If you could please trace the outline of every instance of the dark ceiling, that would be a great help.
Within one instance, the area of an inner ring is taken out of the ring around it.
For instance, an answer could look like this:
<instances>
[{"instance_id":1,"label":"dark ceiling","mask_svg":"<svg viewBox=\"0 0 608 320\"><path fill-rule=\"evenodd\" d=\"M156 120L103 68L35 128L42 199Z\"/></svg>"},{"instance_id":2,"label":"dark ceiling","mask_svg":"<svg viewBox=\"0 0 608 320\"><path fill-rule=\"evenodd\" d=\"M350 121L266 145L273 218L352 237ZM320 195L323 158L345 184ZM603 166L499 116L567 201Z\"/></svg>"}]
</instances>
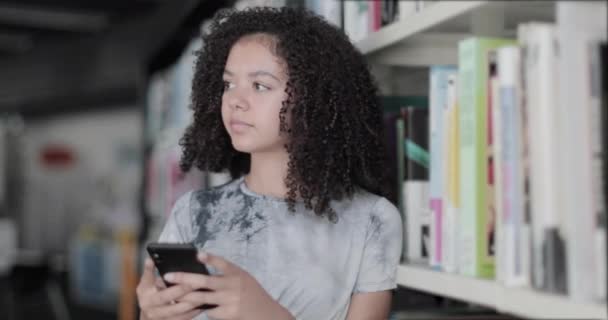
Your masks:
<instances>
[{"instance_id":1,"label":"dark ceiling","mask_svg":"<svg viewBox=\"0 0 608 320\"><path fill-rule=\"evenodd\" d=\"M124 100L125 92L131 99L141 77L168 66L176 61L193 37L198 35L203 20L210 17L220 8L233 6L234 0L0 0L0 92L0 111L42 111L53 112L49 105L62 106L100 103L109 100L115 95L117 100Z\"/></svg>"}]
</instances>

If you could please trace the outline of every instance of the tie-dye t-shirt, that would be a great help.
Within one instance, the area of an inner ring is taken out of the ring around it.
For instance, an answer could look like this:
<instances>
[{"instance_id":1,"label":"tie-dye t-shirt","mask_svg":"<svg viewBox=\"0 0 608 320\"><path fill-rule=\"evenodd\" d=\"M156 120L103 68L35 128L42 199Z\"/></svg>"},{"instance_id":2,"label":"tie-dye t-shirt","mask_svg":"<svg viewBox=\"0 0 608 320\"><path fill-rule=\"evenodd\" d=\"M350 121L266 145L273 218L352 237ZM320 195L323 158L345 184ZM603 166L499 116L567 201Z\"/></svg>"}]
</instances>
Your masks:
<instances>
[{"instance_id":1,"label":"tie-dye t-shirt","mask_svg":"<svg viewBox=\"0 0 608 320\"><path fill-rule=\"evenodd\" d=\"M396 207L385 198L360 190L351 198L330 202L338 217L336 223L317 216L302 203L296 203L296 213L289 212L286 201L282 199L255 193L246 186L242 177L219 187L188 192L177 200L158 241L177 243L192 242L201 250L223 257L239 266L253 276L268 293L298 319L310 320L331 319L344 319L347 314L351 297L355 293L387 290L396 288L396 271L402 247L402 222ZM197 320L207 319L204 313Z\"/></svg>"}]
</instances>

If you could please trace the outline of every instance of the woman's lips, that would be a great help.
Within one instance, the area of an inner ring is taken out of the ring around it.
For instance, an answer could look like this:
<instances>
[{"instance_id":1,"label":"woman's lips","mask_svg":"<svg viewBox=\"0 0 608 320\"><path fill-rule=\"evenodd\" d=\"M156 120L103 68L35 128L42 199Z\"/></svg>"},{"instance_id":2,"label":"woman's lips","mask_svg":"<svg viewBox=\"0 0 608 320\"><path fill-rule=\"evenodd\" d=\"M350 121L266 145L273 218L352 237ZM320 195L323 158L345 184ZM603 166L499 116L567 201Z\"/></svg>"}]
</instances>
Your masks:
<instances>
[{"instance_id":1,"label":"woman's lips","mask_svg":"<svg viewBox=\"0 0 608 320\"><path fill-rule=\"evenodd\" d=\"M230 123L230 127L232 132L237 133L242 133L246 131L253 126L245 122L237 120L231 120Z\"/></svg>"}]
</instances>

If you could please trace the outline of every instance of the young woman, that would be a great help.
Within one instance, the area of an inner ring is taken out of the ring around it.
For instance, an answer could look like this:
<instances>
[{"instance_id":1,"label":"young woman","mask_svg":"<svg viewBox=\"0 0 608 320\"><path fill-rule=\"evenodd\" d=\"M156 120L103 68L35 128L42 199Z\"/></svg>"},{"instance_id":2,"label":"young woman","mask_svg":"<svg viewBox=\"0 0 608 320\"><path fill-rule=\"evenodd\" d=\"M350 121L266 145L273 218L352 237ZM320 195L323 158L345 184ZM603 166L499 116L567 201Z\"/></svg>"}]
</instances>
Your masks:
<instances>
[{"instance_id":1,"label":"young woman","mask_svg":"<svg viewBox=\"0 0 608 320\"><path fill-rule=\"evenodd\" d=\"M391 303L391 290L396 287L396 270L401 252L402 224L397 208L383 197L384 160L382 116L376 88L365 61L343 32L310 12L286 8L255 8L242 11L222 11L215 16L209 33L203 37L204 48L198 54L192 88L194 120L179 143L183 146L182 169L187 172L192 166L211 171L229 170L233 178L231 182L215 188L188 192L177 201L158 241L194 243L200 251L199 260L212 269L211 276L182 273L169 274L165 280L178 284L167 289L155 279L153 263L148 259L137 291L142 319L387 319ZM215 308L202 311L195 308L204 304L216 304Z\"/></svg>"}]
</instances>

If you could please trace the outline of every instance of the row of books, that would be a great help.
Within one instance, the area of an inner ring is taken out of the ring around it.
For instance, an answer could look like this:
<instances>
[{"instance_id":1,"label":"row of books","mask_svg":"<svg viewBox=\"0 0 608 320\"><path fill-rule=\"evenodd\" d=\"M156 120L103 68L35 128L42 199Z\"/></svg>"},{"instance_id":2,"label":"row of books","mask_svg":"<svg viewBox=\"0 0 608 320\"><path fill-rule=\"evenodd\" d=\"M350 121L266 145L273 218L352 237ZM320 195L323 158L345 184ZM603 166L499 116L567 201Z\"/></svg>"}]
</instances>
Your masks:
<instances>
[{"instance_id":1,"label":"row of books","mask_svg":"<svg viewBox=\"0 0 608 320\"><path fill-rule=\"evenodd\" d=\"M195 56L193 52L201 47L201 38L196 38L186 47L181 57L171 66L152 75L148 87L146 118L146 132L148 151L146 160L147 176L147 181L145 197L146 211L153 216L164 218L170 211L176 199L189 189L202 186L204 178L201 172L192 172L186 175L181 172L179 166L179 161L181 150L178 144L179 139L192 118L192 111L190 107L191 81L193 77Z\"/></svg>"},{"instance_id":2,"label":"row of books","mask_svg":"<svg viewBox=\"0 0 608 320\"><path fill-rule=\"evenodd\" d=\"M396 21L406 19L412 15L423 10L438 1L420 0L407 1L389 0L380 1L376 0L348 1L332 0L305 0L305 6L323 17L328 21L343 29L353 42L357 42L383 27Z\"/></svg>"},{"instance_id":3,"label":"row of books","mask_svg":"<svg viewBox=\"0 0 608 320\"><path fill-rule=\"evenodd\" d=\"M152 75L149 80L146 107L146 166L145 207L147 213L162 223L178 198L189 190L218 185L226 182L230 178L224 173L219 174L202 172L194 167L189 173L182 173L179 164L182 150L179 144L179 140L183 134L185 129L192 122L191 97L191 84L194 73L195 51L201 48L202 43L200 38L194 38L185 49L180 58L171 66Z\"/></svg>"},{"instance_id":4,"label":"row of books","mask_svg":"<svg viewBox=\"0 0 608 320\"><path fill-rule=\"evenodd\" d=\"M523 287L569 295L579 301L606 301L606 238L608 119L606 61L606 2L556 3L556 23L530 22L518 25L516 38L471 37L460 42L458 48L458 64L430 67L429 108L403 107L399 112L385 116L395 128L398 169L398 202L405 222L404 263L426 263L437 270L499 281L506 286Z\"/></svg>"}]
</instances>

